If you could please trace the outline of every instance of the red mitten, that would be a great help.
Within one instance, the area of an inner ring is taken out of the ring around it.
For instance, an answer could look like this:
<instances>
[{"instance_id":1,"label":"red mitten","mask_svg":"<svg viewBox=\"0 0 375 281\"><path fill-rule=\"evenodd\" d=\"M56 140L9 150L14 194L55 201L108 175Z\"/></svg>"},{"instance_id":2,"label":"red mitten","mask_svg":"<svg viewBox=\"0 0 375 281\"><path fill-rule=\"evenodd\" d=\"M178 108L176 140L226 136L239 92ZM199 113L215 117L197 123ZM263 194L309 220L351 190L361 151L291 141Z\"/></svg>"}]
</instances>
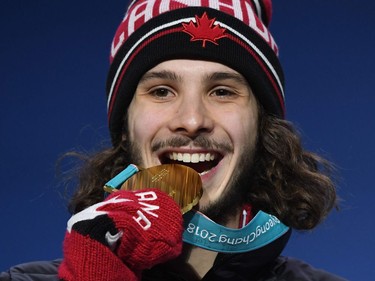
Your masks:
<instances>
[{"instance_id":1,"label":"red mitten","mask_svg":"<svg viewBox=\"0 0 375 281\"><path fill-rule=\"evenodd\" d=\"M64 258L59 270L59 277L65 281L78 280L83 281L94 280L99 281L110 280L114 281L119 280L139 280L142 270L176 257L180 254L182 247L182 216L178 205L165 193L156 189L146 189L134 192L122 190L113 193L104 201L96 204L71 217L69 221L66 235L64 241Z\"/></svg>"}]
</instances>

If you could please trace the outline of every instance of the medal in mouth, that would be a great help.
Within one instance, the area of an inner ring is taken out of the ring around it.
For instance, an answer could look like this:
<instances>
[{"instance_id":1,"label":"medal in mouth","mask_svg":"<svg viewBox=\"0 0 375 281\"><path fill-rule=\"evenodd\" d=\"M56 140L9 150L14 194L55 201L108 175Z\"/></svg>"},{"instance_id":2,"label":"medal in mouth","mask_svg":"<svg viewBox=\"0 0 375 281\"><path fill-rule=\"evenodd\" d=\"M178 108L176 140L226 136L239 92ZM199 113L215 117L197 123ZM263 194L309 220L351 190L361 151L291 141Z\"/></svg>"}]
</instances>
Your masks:
<instances>
[{"instance_id":1,"label":"medal in mouth","mask_svg":"<svg viewBox=\"0 0 375 281\"><path fill-rule=\"evenodd\" d=\"M111 193L120 189L123 190L137 190L149 188L156 188L161 190L171 196L180 207L181 212L183 214L191 210L199 201L202 195L202 182L199 174L193 169L185 165L173 164L164 164L144 169L140 169L134 165L130 165L123 171L111 180L105 184L104 189L106 192Z\"/></svg>"}]
</instances>

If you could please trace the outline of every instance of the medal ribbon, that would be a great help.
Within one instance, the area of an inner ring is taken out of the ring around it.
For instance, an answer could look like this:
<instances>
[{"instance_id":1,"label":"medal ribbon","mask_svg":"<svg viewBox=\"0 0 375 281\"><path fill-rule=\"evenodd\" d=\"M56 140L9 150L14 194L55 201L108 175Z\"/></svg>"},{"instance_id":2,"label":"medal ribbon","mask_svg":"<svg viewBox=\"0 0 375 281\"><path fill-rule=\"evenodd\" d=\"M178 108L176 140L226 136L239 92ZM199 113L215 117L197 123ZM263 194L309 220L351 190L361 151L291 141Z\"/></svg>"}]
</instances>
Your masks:
<instances>
[{"instance_id":1,"label":"medal ribbon","mask_svg":"<svg viewBox=\"0 0 375 281\"><path fill-rule=\"evenodd\" d=\"M184 214L184 224L183 241L190 244L209 250L226 253L239 253L251 251L262 247L274 241L287 232L290 229L274 216L261 211L244 227L240 229L234 229L225 227L216 223L200 213L193 210Z\"/></svg>"}]
</instances>

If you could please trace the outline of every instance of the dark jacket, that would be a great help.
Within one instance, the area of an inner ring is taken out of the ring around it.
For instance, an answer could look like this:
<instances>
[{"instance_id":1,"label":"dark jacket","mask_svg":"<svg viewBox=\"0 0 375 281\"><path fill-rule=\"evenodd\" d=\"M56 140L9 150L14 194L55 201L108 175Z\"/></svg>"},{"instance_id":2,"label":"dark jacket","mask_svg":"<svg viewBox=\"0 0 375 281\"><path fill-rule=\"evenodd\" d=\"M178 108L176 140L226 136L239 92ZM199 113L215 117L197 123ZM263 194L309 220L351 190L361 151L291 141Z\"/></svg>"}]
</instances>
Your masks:
<instances>
[{"instance_id":1,"label":"dark jacket","mask_svg":"<svg viewBox=\"0 0 375 281\"><path fill-rule=\"evenodd\" d=\"M288 231L281 236L269 243L257 249L243 253L230 254L218 253L213 266L200 281L274 281L278 280L283 281L341 281L345 280L321 270L316 269L301 261L295 259L279 256L288 241L292 231ZM59 280L57 276L58 267L62 260L57 260L49 262L37 262L22 264L11 268L8 272L4 272L0 274L0 281L6 281L10 280L19 281L54 281ZM187 265L173 261L157 265L150 269L142 272L142 281L199 281L193 270Z\"/></svg>"},{"instance_id":2,"label":"dark jacket","mask_svg":"<svg viewBox=\"0 0 375 281\"><path fill-rule=\"evenodd\" d=\"M265 265L260 269L254 271L254 265L250 265L246 263L246 254L241 255L236 255L226 256L220 262L219 260L201 281L221 281L225 280L242 281L274 281L278 280L283 281L297 281L301 280L308 281L339 281L346 280L321 270L316 269L305 263L295 259L284 257L279 257L271 263ZM11 268L6 272L0 273L0 281L12 280L17 281L58 281L57 272L61 260L53 260L55 261L42 262L42 261L23 264ZM150 270L144 272L142 281L192 281L195 279L189 278L187 274L176 273L170 270L165 266L158 266Z\"/></svg>"}]
</instances>

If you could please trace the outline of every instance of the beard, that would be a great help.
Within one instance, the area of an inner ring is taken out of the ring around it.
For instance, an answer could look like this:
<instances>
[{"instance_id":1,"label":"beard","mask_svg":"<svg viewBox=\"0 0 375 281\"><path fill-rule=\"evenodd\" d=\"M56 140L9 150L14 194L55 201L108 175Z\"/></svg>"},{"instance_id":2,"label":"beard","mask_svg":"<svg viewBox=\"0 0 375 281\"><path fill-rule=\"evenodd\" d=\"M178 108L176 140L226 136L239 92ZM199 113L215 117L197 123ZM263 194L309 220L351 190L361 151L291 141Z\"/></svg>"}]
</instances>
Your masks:
<instances>
[{"instance_id":1,"label":"beard","mask_svg":"<svg viewBox=\"0 0 375 281\"><path fill-rule=\"evenodd\" d=\"M253 176L254 158L257 144L248 142L242 152L237 167L234 171L232 176L223 194L218 199L199 209L200 212L204 214L212 220L219 224L224 225L235 216L236 216L246 203L249 203L249 196L248 196ZM234 148L229 144L221 144L203 137L198 137L198 140L193 141L189 139L181 137L177 137L161 142L156 142L151 149L154 151L164 146L177 147L185 145L189 143L206 148L220 148L225 151L232 152ZM140 148L135 141L130 141L127 133L124 147L128 148L127 152L130 163L138 165L142 165L141 149Z\"/></svg>"},{"instance_id":2,"label":"beard","mask_svg":"<svg viewBox=\"0 0 375 281\"><path fill-rule=\"evenodd\" d=\"M215 201L200 209L200 211L212 220L219 224L224 225L235 216L236 216L244 205L249 203L249 196L248 196L251 184L254 158L254 148L248 148L248 150L243 152L241 158L238 163L237 168L234 172L223 194Z\"/></svg>"}]
</instances>

